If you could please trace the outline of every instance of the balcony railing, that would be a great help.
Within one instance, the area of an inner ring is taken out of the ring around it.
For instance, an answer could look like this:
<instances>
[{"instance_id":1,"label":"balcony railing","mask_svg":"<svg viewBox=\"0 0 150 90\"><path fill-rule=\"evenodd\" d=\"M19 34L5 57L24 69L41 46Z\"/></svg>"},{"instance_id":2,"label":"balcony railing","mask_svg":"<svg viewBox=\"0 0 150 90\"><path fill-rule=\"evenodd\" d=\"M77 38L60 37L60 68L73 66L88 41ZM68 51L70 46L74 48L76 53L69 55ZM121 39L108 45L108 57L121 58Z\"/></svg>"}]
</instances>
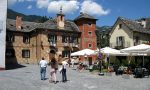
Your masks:
<instances>
[{"instance_id":1,"label":"balcony railing","mask_svg":"<svg viewBox=\"0 0 150 90\"><path fill-rule=\"evenodd\" d=\"M69 43L65 43L67 42L63 43L64 46L69 46Z\"/></svg>"},{"instance_id":2,"label":"balcony railing","mask_svg":"<svg viewBox=\"0 0 150 90\"><path fill-rule=\"evenodd\" d=\"M118 43L114 42L110 43L110 47L113 48L120 47L124 48L132 46L130 44L130 42L125 41L127 42L116 44Z\"/></svg>"},{"instance_id":3,"label":"balcony railing","mask_svg":"<svg viewBox=\"0 0 150 90\"><path fill-rule=\"evenodd\" d=\"M70 44L73 46L71 47L79 47L79 45L75 43Z\"/></svg>"},{"instance_id":4,"label":"balcony railing","mask_svg":"<svg viewBox=\"0 0 150 90\"><path fill-rule=\"evenodd\" d=\"M50 46L54 46L55 48L56 44L57 43L52 42L50 42Z\"/></svg>"}]
</instances>

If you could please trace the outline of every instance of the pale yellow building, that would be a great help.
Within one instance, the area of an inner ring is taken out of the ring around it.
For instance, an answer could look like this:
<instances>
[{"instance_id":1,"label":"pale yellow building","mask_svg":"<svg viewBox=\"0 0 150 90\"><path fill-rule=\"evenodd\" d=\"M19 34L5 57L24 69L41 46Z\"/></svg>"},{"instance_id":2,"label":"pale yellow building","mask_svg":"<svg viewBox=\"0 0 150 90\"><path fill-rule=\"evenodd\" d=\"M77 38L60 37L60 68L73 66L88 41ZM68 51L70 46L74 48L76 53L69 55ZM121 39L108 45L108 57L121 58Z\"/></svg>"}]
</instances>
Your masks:
<instances>
[{"instance_id":1,"label":"pale yellow building","mask_svg":"<svg viewBox=\"0 0 150 90\"><path fill-rule=\"evenodd\" d=\"M112 31L110 33L110 47L118 49L120 49L136 45L144 43L145 44L150 44L150 18L143 18L136 20L131 20L120 17L118 17L118 18L114 25L113 26Z\"/></svg>"}]
</instances>

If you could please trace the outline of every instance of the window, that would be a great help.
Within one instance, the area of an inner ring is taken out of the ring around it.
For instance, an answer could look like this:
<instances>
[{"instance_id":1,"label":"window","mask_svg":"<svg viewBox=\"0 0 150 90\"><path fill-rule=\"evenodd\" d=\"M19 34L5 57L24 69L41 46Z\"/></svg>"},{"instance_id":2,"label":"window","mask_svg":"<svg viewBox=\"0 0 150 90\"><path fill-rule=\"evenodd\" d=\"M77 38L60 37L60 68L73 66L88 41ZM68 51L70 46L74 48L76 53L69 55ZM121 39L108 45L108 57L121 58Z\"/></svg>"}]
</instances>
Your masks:
<instances>
[{"instance_id":1,"label":"window","mask_svg":"<svg viewBox=\"0 0 150 90\"><path fill-rule=\"evenodd\" d=\"M74 39L73 35L72 37L71 35L69 38L69 43L73 43Z\"/></svg>"},{"instance_id":2,"label":"window","mask_svg":"<svg viewBox=\"0 0 150 90\"><path fill-rule=\"evenodd\" d=\"M125 42L125 41L123 36L120 36L116 38L116 42L117 46L123 46Z\"/></svg>"},{"instance_id":3,"label":"window","mask_svg":"<svg viewBox=\"0 0 150 90\"><path fill-rule=\"evenodd\" d=\"M138 45L140 41L140 38L137 36L135 36L134 39L134 45Z\"/></svg>"},{"instance_id":4,"label":"window","mask_svg":"<svg viewBox=\"0 0 150 90\"><path fill-rule=\"evenodd\" d=\"M15 53L14 49L6 49L6 56L7 58L11 57L15 57Z\"/></svg>"},{"instance_id":5,"label":"window","mask_svg":"<svg viewBox=\"0 0 150 90\"><path fill-rule=\"evenodd\" d=\"M67 36L62 36L62 43L66 43L69 42L69 37Z\"/></svg>"},{"instance_id":6,"label":"window","mask_svg":"<svg viewBox=\"0 0 150 90\"><path fill-rule=\"evenodd\" d=\"M30 43L30 36L28 35L24 35L23 38L23 42L26 43Z\"/></svg>"},{"instance_id":7,"label":"window","mask_svg":"<svg viewBox=\"0 0 150 90\"><path fill-rule=\"evenodd\" d=\"M65 50L63 51L62 52L62 57L69 57L70 51Z\"/></svg>"},{"instance_id":8,"label":"window","mask_svg":"<svg viewBox=\"0 0 150 90\"><path fill-rule=\"evenodd\" d=\"M6 41L9 42L14 42L15 38L13 34L8 33L6 36Z\"/></svg>"},{"instance_id":9,"label":"window","mask_svg":"<svg viewBox=\"0 0 150 90\"><path fill-rule=\"evenodd\" d=\"M123 28L122 27L122 24L119 24L119 29Z\"/></svg>"},{"instance_id":10,"label":"window","mask_svg":"<svg viewBox=\"0 0 150 90\"><path fill-rule=\"evenodd\" d=\"M21 29L23 29L25 28L21 26Z\"/></svg>"},{"instance_id":11,"label":"window","mask_svg":"<svg viewBox=\"0 0 150 90\"><path fill-rule=\"evenodd\" d=\"M92 48L92 44L90 42L88 45L89 48Z\"/></svg>"},{"instance_id":12,"label":"window","mask_svg":"<svg viewBox=\"0 0 150 90\"><path fill-rule=\"evenodd\" d=\"M89 26L92 26L92 23L88 23Z\"/></svg>"},{"instance_id":13,"label":"window","mask_svg":"<svg viewBox=\"0 0 150 90\"><path fill-rule=\"evenodd\" d=\"M28 28L29 28L29 26L25 26Z\"/></svg>"},{"instance_id":14,"label":"window","mask_svg":"<svg viewBox=\"0 0 150 90\"><path fill-rule=\"evenodd\" d=\"M30 58L30 50L22 50L22 57L25 58Z\"/></svg>"},{"instance_id":15,"label":"window","mask_svg":"<svg viewBox=\"0 0 150 90\"><path fill-rule=\"evenodd\" d=\"M51 43L56 43L57 41L57 36L55 35L48 35L48 42Z\"/></svg>"},{"instance_id":16,"label":"window","mask_svg":"<svg viewBox=\"0 0 150 90\"><path fill-rule=\"evenodd\" d=\"M63 21L63 16L61 16L61 21Z\"/></svg>"},{"instance_id":17,"label":"window","mask_svg":"<svg viewBox=\"0 0 150 90\"><path fill-rule=\"evenodd\" d=\"M74 36L70 37L70 43L78 43L78 38Z\"/></svg>"},{"instance_id":18,"label":"window","mask_svg":"<svg viewBox=\"0 0 150 90\"><path fill-rule=\"evenodd\" d=\"M92 31L88 31L88 35L91 36L92 36Z\"/></svg>"},{"instance_id":19,"label":"window","mask_svg":"<svg viewBox=\"0 0 150 90\"><path fill-rule=\"evenodd\" d=\"M10 24L10 26L15 26L12 24Z\"/></svg>"}]
</instances>

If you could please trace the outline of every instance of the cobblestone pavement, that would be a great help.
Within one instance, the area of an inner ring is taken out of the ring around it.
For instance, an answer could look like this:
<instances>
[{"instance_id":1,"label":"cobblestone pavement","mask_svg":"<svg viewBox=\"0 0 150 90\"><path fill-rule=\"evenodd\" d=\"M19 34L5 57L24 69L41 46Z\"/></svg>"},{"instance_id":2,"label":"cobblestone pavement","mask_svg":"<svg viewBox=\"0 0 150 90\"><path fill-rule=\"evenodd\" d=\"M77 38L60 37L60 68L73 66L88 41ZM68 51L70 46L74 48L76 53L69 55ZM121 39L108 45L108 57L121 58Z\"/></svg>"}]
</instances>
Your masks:
<instances>
[{"instance_id":1,"label":"cobblestone pavement","mask_svg":"<svg viewBox=\"0 0 150 90\"><path fill-rule=\"evenodd\" d=\"M124 76L126 75L120 76L115 76L114 74L110 75L108 74L104 76L100 76L94 73L94 74L87 71L79 72L71 68L68 69L67 73L68 77L68 81L65 83L61 82L61 75L59 72L57 73L58 81L59 81L57 84L51 83L48 82L48 79L44 81L41 81L40 79L39 66L37 65L25 65L25 67L16 69L1 71L0 72L0 90L150 90L150 78L144 77L146 78L133 78L133 76ZM47 77L46 75L47 79L49 75L49 71L50 67L48 67L47 70Z\"/></svg>"}]
</instances>

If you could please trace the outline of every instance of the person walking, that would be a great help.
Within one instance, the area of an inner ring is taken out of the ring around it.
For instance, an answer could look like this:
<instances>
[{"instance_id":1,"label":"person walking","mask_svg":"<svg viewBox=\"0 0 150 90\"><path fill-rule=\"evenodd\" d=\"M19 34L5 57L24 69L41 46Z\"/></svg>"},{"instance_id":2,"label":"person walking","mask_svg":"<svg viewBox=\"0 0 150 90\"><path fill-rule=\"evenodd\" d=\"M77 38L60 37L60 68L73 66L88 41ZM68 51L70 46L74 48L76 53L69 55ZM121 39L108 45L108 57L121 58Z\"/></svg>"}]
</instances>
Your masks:
<instances>
[{"instance_id":1,"label":"person walking","mask_svg":"<svg viewBox=\"0 0 150 90\"><path fill-rule=\"evenodd\" d=\"M47 64L48 64L46 60L45 60L43 56L42 59L41 59L39 64L40 66L40 70L41 80L45 80L46 72Z\"/></svg>"},{"instance_id":2,"label":"person walking","mask_svg":"<svg viewBox=\"0 0 150 90\"><path fill-rule=\"evenodd\" d=\"M66 82L67 81L66 68L68 64L66 60L65 60L63 61L62 62L62 71L61 69L62 77L62 82Z\"/></svg>"},{"instance_id":3,"label":"person walking","mask_svg":"<svg viewBox=\"0 0 150 90\"><path fill-rule=\"evenodd\" d=\"M56 75L58 68L58 63L54 57L53 57L51 61L51 65L50 76L49 82L54 82L56 84L57 83L57 79Z\"/></svg>"}]
</instances>

